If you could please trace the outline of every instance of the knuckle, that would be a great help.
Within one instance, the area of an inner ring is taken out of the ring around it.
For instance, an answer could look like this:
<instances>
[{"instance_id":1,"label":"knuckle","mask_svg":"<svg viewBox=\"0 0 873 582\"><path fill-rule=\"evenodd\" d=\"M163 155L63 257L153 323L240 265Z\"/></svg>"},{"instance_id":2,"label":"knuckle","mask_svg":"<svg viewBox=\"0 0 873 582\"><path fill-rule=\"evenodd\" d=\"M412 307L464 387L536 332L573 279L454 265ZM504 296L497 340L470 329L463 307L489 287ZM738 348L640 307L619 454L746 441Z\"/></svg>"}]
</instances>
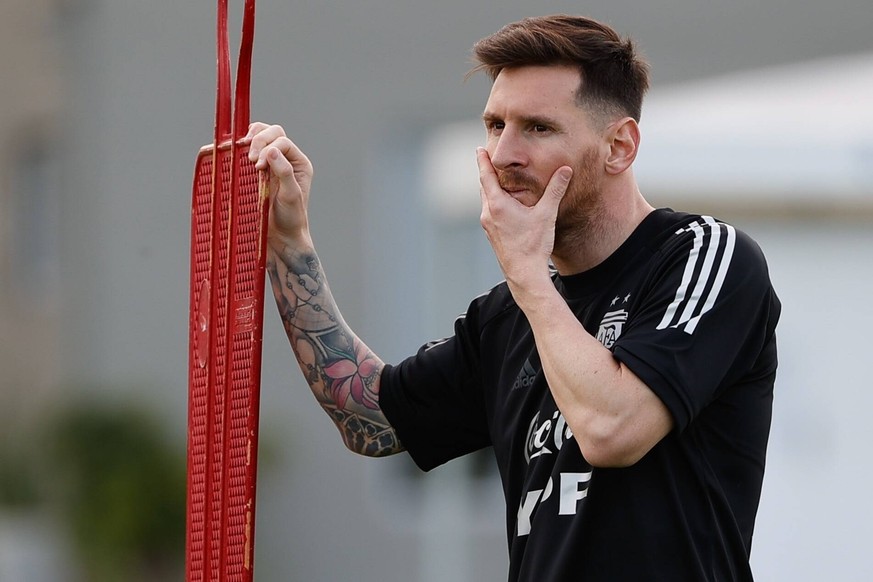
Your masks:
<instances>
[{"instance_id":1,"label":"knuckle","mask_svg":"<svg viewBox=\"0 0 873 582\"><path fill-rule=\"evenodd\" d=\"M275 140L274 145L280 149L280 151L286 152L291 151L294 147L293 143L286 135L281 135Z\"/></svg>"},{"instance_id":2,"label":"knuckle","mask_svg":"<svg viewBox=\"0 0 873 582\"><path fill-rule=\"evenodd\" d=\"M250 148L254 150L259 151L263 149L266 144L266 140L265 140L262 132L257 132L252 138L250 144Z\"/></svg>"}]
</instances>

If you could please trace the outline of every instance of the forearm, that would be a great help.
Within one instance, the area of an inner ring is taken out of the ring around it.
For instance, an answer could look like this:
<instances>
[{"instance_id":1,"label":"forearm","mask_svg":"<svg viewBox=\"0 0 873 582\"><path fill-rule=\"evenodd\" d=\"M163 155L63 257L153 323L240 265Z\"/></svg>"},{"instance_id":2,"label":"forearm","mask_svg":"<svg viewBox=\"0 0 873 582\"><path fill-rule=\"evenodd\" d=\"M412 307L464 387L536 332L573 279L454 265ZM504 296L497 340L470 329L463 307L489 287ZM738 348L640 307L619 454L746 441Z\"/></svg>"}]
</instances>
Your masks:
<instances>
[{"instance_id":1,"label":"forearm","mask_svg":"<svg viewBox=\"0 0 873 582\"><path fill-rule=\"evenodd\" d=\"M671 429L672 419L663 403L635 374L615 358L611 352L587 332L555 289L551 284L525 297L517 289L516 294L532 328L545 375L554 398L585 457L593 466L627 466L636 462Z\"/></svg>"},{"instance_id":2,"label":"forearm","mask_svg":"<svg viewBox=\"0 0 873 582\"><path fill-rule=\"evenodd\" d=\"M315 397L339 429L345 444L352 451L369 456L387 456L404 450L378 405L381 372L384 364L354 333L344 321L331 293L323 270L313 247L305 243L290 245L272 241L268 247L267 266L275 299L288 337L300 367Z\"/></svg>"}]
</instances>

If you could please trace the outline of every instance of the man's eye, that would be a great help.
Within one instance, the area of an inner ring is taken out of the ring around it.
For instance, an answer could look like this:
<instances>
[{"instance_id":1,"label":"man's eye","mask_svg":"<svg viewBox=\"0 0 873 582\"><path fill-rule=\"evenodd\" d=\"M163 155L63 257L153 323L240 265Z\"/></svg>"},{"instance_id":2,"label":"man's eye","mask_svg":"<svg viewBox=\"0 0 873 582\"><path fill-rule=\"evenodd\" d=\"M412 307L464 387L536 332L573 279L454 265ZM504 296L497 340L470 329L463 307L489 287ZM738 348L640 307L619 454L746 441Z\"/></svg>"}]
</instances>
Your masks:
<instances>
[{"instance_id":1,"label":"man's eye","mask_svg":"<svg viewBox=\"0 0 873 582\"><path fill-rule=\"evenodd\" d=\"M538 133L541 133L548 132L550 128L544 125L538 124L533 126L534 131Z\"/></svg>"}]
</instances>

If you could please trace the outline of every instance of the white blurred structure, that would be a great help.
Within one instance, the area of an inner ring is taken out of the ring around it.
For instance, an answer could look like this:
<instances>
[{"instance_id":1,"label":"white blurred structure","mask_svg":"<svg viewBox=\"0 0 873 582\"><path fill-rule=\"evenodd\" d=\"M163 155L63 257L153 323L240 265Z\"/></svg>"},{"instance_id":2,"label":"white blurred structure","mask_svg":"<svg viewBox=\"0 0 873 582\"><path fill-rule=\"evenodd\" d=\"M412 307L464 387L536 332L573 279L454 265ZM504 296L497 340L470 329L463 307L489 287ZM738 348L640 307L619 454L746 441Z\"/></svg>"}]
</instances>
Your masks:
<instances>
[{"instance_id":1,"label":"white blurred structure","mask_svg":"<svg viewBox=\"0 0 873 582\"><path fill-rule=\"evenodd\" d=\"M862 210L869 214L873 208L873 77L873 52L847 57L823 59L786 66L765 68L676 85L653 94L645 105L642 123L643 143L636 165L638 176L648 191L659 198L719 205L737 211L766 209L793 216L805 210L817 215Z\"/></svg>"}]
</instances>

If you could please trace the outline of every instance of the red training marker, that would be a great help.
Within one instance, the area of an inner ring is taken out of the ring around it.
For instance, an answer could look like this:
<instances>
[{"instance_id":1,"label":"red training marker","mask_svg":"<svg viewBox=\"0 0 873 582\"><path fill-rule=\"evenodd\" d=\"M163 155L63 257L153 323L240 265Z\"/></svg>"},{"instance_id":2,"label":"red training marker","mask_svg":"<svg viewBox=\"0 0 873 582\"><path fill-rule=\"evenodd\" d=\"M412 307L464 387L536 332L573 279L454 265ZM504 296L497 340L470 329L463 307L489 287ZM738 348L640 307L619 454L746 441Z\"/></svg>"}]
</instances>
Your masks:
<instances>
[{"instance_id":1,"label":"red training marker","mask_svg":"<svg viewBox=\"0 0 873 582\"><path fill-rule=\"evenodd\" d=\"M248 146L240 143L249 126L249 92L254 21L254 0L246 0L236 82L235 103L231 104L228 40L228 0L218 0L218 78L214 143L202 147L196 160L192 207L189 339L188 470L186 546L186 582L252 582L253 576L255 500L260 372L264 292L267 203L265 181L248 158Z\"/></svg>"}]
</instances>

